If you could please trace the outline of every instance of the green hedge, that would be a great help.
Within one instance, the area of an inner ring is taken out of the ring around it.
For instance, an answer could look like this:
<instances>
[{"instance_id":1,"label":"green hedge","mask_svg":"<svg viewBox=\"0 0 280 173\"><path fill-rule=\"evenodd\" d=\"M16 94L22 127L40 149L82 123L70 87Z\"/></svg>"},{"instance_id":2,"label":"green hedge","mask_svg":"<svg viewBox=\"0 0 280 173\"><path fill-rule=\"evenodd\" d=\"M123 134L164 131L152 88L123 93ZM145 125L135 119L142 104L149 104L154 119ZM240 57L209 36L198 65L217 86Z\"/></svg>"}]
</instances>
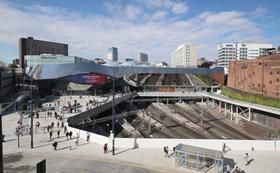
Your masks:
<instances>
[{"instance_id":1,"label":"green hedge","mask_svg":"<svg viewBox=\"0 0 280 173\"><path fill-rule=\"evenodd\" d=\"M280 99L275 99L261 96L257 96L252 94L236 91L228 88L223 87L222 90L222 94L231 98L236 99L243 101L245 101L262 105L269 106L273 107L280 108Z\"/></svg>"},{"instance_id":2,"label":"green hedge","mask_svg":"<svg viewBox=\"0 0 280 173\"><path fill-rule=\"evenodd\" d=\"M216 85L215 84L215 83L211 78L210 76L206 75L195 75L206 84L210 86Z\"/></svg>"}]
</instances>

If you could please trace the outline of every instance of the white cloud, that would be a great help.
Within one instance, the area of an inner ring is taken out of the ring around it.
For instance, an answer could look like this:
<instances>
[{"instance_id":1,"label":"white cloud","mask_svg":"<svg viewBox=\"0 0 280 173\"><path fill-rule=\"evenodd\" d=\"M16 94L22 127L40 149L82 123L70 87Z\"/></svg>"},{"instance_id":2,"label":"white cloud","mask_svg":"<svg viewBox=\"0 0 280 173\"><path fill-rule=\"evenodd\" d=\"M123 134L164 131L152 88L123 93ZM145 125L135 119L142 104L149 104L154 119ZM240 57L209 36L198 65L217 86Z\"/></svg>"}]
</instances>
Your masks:
<instances>
[{"instance_id":1,"label":"white cloud","mask_svg":"<svg viewBox=\"0 0 280 173\"><path fill-rule=\"evenodd\" d=\"M175 14L182 14L187 12L188 11L188 7L185 3L181 2L179 3L174 3L172 6L171 11Z\"/></svg>"},{"instance_id":2,"label":"white cloud","mask_svg":"<svg viewBox=\"0 0 280 173\"><path fill-rule=\"evenodd\" d=\"M111 13L114 18L119 17L125 19L132 20L138 18L142 11L142 9L141 8L134 5L129 4L127 5L123 5L117 2L118 3L113 3L105 2L104 5L107 10Z\"/></svg>"},{"instance_id":3,"label":"white cloud","mask_svg":"<svg viewBox=\"0 0 280 173\"><path fill-rule=\"evenodd\" d=\"M148 15L150 19L142 22L134 22L133 17L136 21L141 16L145 14L142 10L138 11L131 6L127 6L107 4L107 9L115 10L126 9L123 14L128 18L107 16L89 15L85 16L80 14L67 11L68 10L49 7L39 6L40 11L18 9L0 2L0 23L5 24L0 26L0 43L18 46L18 38L23 37L32 36L36 39L43 39L52 41L68 43L69 47L70 55L77 55L88 58L101 57L106 58L107 49L112 46L118 47L120 59L129 58L138 58L138 52L144 52L148 53L151 61L165 61L170 62L170 53L180 44L184 42L195 42L200 48L199 56L208 57L216 57L216 47L221 41L258 40L264 39L261 35L261 31L252 20L246 17L246 14L238 11L222 12L205 12L186 20L159 20L167 18L167 12L160 10Z\"/></svg>"},{"instance_id":4,"label":"white cloud","mask_svg":"<svg viewBox=\"0 0 280 173\"><path fill-rule=\"evenodd\" d=\"M130 20L135 19L140 15L142 10L139 8L133 5L128 5L125 7L125 11L126 15Z\"/></svg>"},{"instance_id":5,"label":"white cloud","mask_svg":"<svg viewBox=\"0 0 280 173\"><path fill-rule=\"evenodd\" d=\"M160 20L165 18L167 14L165 11L158 11L154 13L153 13L150 18L152 20Z\"/></svg>"},{"instance_id":6,"label":"white cloud","mask_svg":"<svg viewBox=\"0 0 280 173\"><path fill-rule=\"evenodd\" d=\"M255 10L250 13L251 16L255 18L261 17L266 15L268 11L268 9L262 6L258 6Z\"/></svg>"}]
</instances>

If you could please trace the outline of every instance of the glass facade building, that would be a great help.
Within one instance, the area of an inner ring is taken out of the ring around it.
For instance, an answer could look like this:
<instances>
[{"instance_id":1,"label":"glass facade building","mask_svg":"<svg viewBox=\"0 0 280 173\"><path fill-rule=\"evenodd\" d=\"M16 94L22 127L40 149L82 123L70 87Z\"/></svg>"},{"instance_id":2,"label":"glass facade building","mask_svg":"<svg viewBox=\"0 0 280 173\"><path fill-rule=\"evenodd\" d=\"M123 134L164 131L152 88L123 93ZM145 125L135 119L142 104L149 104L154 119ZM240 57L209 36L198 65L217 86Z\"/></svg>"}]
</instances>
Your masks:
<instances>
[{"instance_id":1,"label":"glass facade building","mask_svg":"<svg viewBox=\"0 0 280 173\"><path fill-rule=\"evenodd\" d=\"M50 54L43 54L39 55L26 55L25 58L25 66L34 66L40 64L69 64L74 63L85 62L89 63L92 62L92 61L82 58L74 56L55 55Z\"/></svg>"}]
</instances>

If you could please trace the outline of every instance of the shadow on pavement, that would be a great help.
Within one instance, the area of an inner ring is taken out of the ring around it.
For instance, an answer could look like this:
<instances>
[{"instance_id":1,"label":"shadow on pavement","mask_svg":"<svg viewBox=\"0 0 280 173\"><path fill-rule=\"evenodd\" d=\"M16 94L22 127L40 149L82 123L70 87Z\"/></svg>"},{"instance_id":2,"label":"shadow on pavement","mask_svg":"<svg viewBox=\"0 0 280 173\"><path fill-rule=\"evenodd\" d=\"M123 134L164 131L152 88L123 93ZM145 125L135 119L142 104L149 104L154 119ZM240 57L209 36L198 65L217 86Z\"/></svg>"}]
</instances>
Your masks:
<instances>
[{"instance_id":1,"label":"shadow on pavement","mask_svg":"<svg viewBox=\"0 0 280 173\"><path fill-rule=\"evenodd\" d=\"M60 150L69 149L67 148L71 149L71 146L67 146L65 147L59 148L56 150Z\"/></svg>"},{"instance_id":2,"label":"shadow on pavement","mask_svg":"<svg viewBox=\"0 0 280 173\"><path fill-rule=\"evenodd\" d=\"M115 155L116 155L129 151L129 150L133 150L135 148L128 148L130 149L126 149L122 151L115 153Z\"/></svg>"},{"instance_id":3,"label":"shadow on pavement","mask_svg":"<svg viewBox=\"0 0 280 173\"><path fill-rule=\"evenodd\" d=\"M254 159L250 159L246 164L247 167L252 161L253 163Z\"/></svg>"}]
</instances>

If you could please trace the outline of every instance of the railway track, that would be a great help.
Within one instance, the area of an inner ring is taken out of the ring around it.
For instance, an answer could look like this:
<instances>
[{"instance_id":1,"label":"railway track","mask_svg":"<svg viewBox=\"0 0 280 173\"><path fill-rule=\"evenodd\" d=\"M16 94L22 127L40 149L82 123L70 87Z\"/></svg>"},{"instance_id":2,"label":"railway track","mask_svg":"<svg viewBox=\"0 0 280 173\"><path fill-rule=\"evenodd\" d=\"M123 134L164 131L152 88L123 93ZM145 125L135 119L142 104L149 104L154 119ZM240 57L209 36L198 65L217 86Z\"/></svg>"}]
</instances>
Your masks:
<instances>
[{"instance_id":1,"label":"railway track","mask_svg":"<svg viewBox=\"0 0 280 173\"><path fill-rule=\"evenodd\" d=\"M167 127L170 132L174 134L174 138L194 138L205 139L206 137L200 134L195 131L184 126L180 124L171 118L164 112L151 105L151 107L150 105L146 111L152 112L151 113L152 117L156 120L160 122L165 126Z\"/></svg>"}]
</instances>

